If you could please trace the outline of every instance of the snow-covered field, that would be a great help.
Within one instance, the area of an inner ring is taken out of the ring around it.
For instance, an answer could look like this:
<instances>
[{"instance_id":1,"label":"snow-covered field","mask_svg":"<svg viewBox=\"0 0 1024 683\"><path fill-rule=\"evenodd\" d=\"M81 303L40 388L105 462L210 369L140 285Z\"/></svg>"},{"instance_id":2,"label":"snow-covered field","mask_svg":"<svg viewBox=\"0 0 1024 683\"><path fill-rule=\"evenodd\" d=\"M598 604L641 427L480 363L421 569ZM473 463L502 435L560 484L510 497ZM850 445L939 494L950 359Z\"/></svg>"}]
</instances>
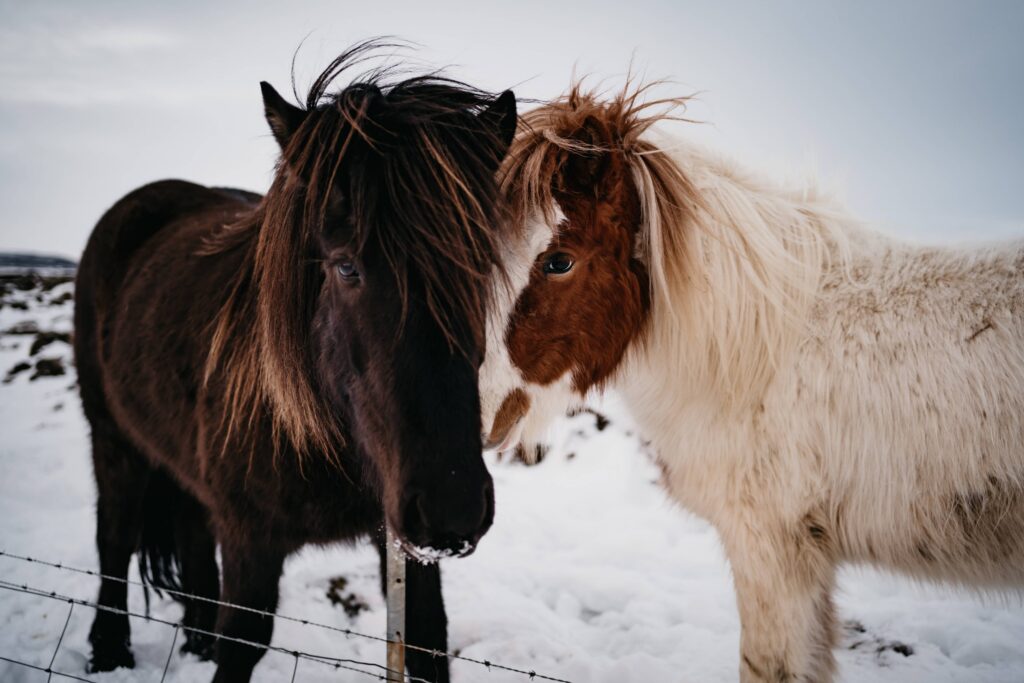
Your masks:
<instances>
[{"instance_id":1,"label":"snow-covered field","mask_svg":"<svg viewBox=\"0 0 1024 683\"><path fill-rule=\"evenodd\" d=\"M714 532L705 524L669 503L656 484L658 472L622 412L609 402L599 408L612 416L611 424L600 430L589 412L563 421L552 433L550 454L538 467L491 461L497 500L496 524L470 558L443 562L445 596L451 625L450 646L462 654L578 682L636 683L734 681L737 677L739 624L726 561ZM976 681L1018 683L1024 680L1024 609L1020 596L975 596L943 588L925 587L874 572L851 570L842 575L840 609L848 627L838 654L841 681L927 683ZM33 366L0 387L0 550L94 569L94 494L86 426L79 405L71 366L64 375L31 378ZM385 616L376 576L377 556L369 546L308 549L288 561L282 583L280 613L383 636ZM47 667L68 614L68 604L0 589L0 655ZM278 620L274 645L383 664L384 651L379 643ZM0 312L0 331L31 320L42 330L70 331L70 301L49 305L71 287L65 283L37 298L38 291L17 292ZM173 628L135 620L132 629L137 668L88 678L100 681L159 681L170 651ZM0 579L88 600L96 598L95 579L0 557ZM75 607L54 668L85 677L92 609ZM527 677L456 660L452 667L454 681L489 683L527 681ZM0 375L28 357L35 334L0 334ZM170 659L167 681L203 681L211 678L214 665L174 654ZM270 653L257 668L254 681L290 681L294 660L288 655ZM297 671L297 681L374 680L304 661ZM352 618L326 598L332 580L340 576L349 580L342 592L348 603L364 601L368 608ZM46 674L0 661L0 682L46 681ZM32 357L70 359L70 347L58 339ZM175 621L181 613L177 604L156 600L152 615ZM130 594L131 609L145 612L141 589ZM12 299L26 302L27 311L10 308Z\"/></svg>"}]
</instances>

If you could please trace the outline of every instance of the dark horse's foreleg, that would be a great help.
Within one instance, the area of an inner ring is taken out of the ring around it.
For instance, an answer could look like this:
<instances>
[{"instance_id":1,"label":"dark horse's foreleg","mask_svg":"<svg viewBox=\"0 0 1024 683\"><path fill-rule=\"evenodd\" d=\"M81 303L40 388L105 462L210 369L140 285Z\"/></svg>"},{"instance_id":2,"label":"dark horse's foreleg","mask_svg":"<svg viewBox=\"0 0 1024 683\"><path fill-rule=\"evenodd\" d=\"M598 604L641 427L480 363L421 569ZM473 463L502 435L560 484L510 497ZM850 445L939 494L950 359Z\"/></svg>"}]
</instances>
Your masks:
<instances>
[{"instance_id":1,"label":"dark horse's foreleg","mask_svg":"<svg viewBox=\"0 0 1024 683\"><path fill-rule=\"evenodd\" d=\"M285 553L239 541L222 538L221 543L223 571L222 599L227 602L271 613L277 608L279 582L282 572ZM266 648L237 642L230 639L238 639L265 646L270 644L273 628L273 617L222 605L218 611L217 632L224 637L217 641L216 656L218 667L213 683L247 683L250 679L253 669L265 653Z\"/></svg>"},{"instance_id":2,"label":"dark horse's foreleg","mask_svg":"<svg viewBox=\"0 0 1024 683\"><path fill-rule=\"evenodd\" d=\"M124 612L127 608L127 577L130 558L138 546L143 518L143 499L152 470L143 457L111 426L94 422L92 426L92 447L98 493L96 538L100 562L101 581L98 604L111 610L98 609L88 637L92 646L91 672L109 671L119 667L134 667L134 660L130 647L130 629L128 617Z\"/></svg>"},{"instance_id":3,"label":"dark horse's foreleg","mask_svg":"<svg viewBox=\"0 0 1024 683\"><path fill-rule=\"evenodd\" d=\"M439 564L424 565L413 560L406 560L406 643L433 651L447 652L447 619L443 601ZM439 683L449 683L449 663L446 656L437 656L414 649L406 649L406 666L411 676ZM373 535L380 557L380 568L382 591L386 594L386 547L384 531L379 531Z\"/></svg>"},{"instance_id":4,"label":"dark horse's foreleg","mask_svg":"<svg viewBox=\"0 0 1024 683\"><path fill-rule=\"evenodd\" d=\"M215 554L216 543L210 528L209 514L193 497L185 495L175 523L175 539L181 564L181 583L185 593L217 601L220 593L219 577ZM214 602L187 597L184 602L185 612L183 621L185 641L181 649L182 653L192 653L205 660L212 659L214 652L214 637L208 634L215 632L218 608Z\"/></svg>"},{"instance_id":5,"label":"dark horse's foreleg","mask_svg":"<svg viewBox=\"0 0 1024 683\"><path fill-rule=\"evenodd\" d=\"M408 644L442 652L447 652L447 619L442 594L440 569L438 564L424 565L412 560L406 560L407 595L406 626ZM411 675L438 683L447 683L449 679L449 663L446 656L437 656L414 650L406 650L407 667Z\"/></svg>"}]
</instances>

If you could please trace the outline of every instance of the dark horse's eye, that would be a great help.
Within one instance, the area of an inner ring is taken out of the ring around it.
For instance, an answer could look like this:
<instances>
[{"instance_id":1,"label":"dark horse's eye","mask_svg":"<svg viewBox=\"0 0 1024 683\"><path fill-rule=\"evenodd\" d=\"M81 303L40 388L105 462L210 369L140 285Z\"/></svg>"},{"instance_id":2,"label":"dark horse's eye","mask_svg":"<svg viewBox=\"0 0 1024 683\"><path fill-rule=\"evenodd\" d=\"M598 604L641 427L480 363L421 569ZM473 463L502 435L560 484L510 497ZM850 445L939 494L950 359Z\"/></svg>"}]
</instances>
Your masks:
<instances>
[{"instance_id":1,"label":"dark horse's eye","mask_svg":"<svg viewBox=\"0 0 1024 683\"><path fill-rule=\"evenodd\" d=\"M569 254L562 252L556 252L546 257L543 264L543 273L557 275L568 273L572 268L574 264L574 260Z\"/></svg>"},{"instance_id":2,"label":"dark horse's eye","mask_svg":"<svg viewBox=\"0 0 1024 683\"><path fill-rule=\"evenodd\" d=\"M359 279L360 275L358 270L353 262L348 261L337 264L337 268L338 272L343 279L348 280L354 280Z\"/></svg>"}]
</instances>

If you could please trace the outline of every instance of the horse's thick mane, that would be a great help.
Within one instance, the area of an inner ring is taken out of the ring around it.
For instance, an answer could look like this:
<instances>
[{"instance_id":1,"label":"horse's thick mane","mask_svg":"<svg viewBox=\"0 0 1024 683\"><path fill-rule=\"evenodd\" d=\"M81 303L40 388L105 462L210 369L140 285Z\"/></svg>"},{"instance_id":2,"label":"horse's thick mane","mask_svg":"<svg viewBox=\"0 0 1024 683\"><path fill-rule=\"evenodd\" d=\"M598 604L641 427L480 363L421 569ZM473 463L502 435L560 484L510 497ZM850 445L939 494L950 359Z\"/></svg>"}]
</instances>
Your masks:
<instances>
[{"instance_id":1,"label":"horse's thick mane","mask_svg":"<svg viewBox=\"0 0 1024 683\"><path fill-rule=\"evenodd\" d=\"M482 285L499 266L497 192L487 141L472 149L465 115L480 113L495 97L456 81L434 75L391 80L394 69L372 70L335 94L328 91L340 75L384 45L373 41L357 45L334 60L315 80L305 100L306 118L287 144L270 190L251 216L215 234L201 250L207 255L243 248L243 266L231 284L228 298L217 319L206 369L206 378L222 377L228 401L225 418L230 436L269 413L277 445L287 440L302 454L311 448L332 454L342 442L335 416L329 415L318 382L310 343L311 323L322 282L321 265L313 259L339 186L349 210L352 247L357 250L374 240L394 273L404 309L408 304L408 278L412 272L422 283L427 307L453 345L460 320L483 327L488 288ZM494 140L494 155L501 146Z\"/></svg>"},{"instance_id":2,"label":"horse's thick mane","mask_svg":"<svg viewBox=\"0 0 1024 683\"><path fill-rule=\"evenodd\" d=\"M503 187L519 225L539 211L550 217L554 202L552 190L567 154L588 155L607 153L623 155L630 166L644 214L637 247L651 274L652 317L637 352L658 348L672 356L665 361L684 366L696 392L713 390L733 405L756 399L784 354L798 339L828 258L843 241L841 225L849 221L810 190L786 192L688 144L651 129L665 120L688 120L676 114L685 108L688 98L647 98L655 84L626 87L612 95L584 89L577 81L566 95L526 113L505 167ZM613 133L610 141L595 144L592 135L580 135L591 118Z\"/></svg>"}]
</instances>

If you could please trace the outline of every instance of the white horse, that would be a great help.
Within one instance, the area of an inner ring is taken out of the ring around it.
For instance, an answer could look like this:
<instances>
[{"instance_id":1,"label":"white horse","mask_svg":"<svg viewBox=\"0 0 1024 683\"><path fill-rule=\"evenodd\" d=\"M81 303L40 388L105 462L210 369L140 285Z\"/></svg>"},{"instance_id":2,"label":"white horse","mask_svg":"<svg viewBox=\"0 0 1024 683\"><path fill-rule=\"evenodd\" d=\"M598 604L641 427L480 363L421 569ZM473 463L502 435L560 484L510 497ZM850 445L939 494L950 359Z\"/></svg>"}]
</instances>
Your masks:
<instances>
[{"instance_id":1,"label":"white horse","mask_svg":"<svg viewBox=\"0 0 1024 683\"><path fill-rule=\"evenodd\" d=\"M868 564L920 578L997 590L1024 587L1024 241L971 249L917 247L872 233L812 191L787 191L681 139L653 139L651 126L665 115L649 114L636 93L603 100L576 87L566 96L526 115L505 170L504 186L522 230L505 255L511 276L489 330L488 355L481 372L483 421L492 445L509 450L596 387L619 391L657 452L668 492L686 508L710 521L719 532L732 567L741 619L741 681L828 681L833 678L837 627L832 598L837 568L842 563Z\"/></svg>"}]
</instances>

